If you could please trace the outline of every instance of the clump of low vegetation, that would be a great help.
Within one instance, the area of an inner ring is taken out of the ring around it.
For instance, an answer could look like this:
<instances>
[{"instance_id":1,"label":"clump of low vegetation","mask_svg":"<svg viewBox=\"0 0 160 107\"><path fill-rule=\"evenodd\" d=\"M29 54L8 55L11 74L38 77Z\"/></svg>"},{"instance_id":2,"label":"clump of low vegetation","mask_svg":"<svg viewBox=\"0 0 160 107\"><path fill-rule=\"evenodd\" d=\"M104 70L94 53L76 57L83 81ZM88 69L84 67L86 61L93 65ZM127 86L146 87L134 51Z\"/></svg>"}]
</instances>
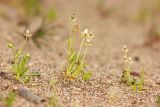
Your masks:
<instances>
[{"instance_id":1,"label":"clump of low vegetation","mask_svg":"<svg viewBox=\"0 0 160 107\"><path fill-rule=\"evenodd\" d=\"M16 93L12 91L10 92L5 96L7 97L1 97L0 99L0 103L1 101L4 106L5 107L12 107L15 101L16 97ZM2 106L1 104L0 106Z\"/></svg>"},{"instance_id":2,"label":"clump of low vegetation","mask_svg":"<svg viewBox=\"0 0 160 107\"><path fill-rule=\"evenodd\" d=\"M55 90L56 81L53 79L50 80L51 94L50 99L49 99L47 107L58 107L58 101Z\"/></svg>"},{"instance_id":3,"label":"clump of low vegetation","mask_svg":"<svg viewBox=\"0 0 160 107\"><path fill-rule=\"evenodd\" d=\"M65 74L65 76L72 80L72 79L81 78L84 80L88 80L91 76L93 74L89 71L86 71L86 68L87 64L85 62L87 52L88 48L92 45L92 41L93 41L95 35L91 32L88 31L88 29L86 29L82 32L80 32L80 29L76 22L76 18L74 14L68 19L70 19L72 26L72 27L68 41L68 46L66 50L68 56L67 63L68 64L67 67ZM78 41L79 40L81 41L80 46L78 52L75 47L77 45Z\"/></svg>"},{"instance_id":4,"label":"clump of low vegetation","mask_svg":"<svg viewBox=\"0 0 160 107\"><path fill-rule=\"evenodd\" d=\"M8 107L12 107L13 103L14 104L16 96L16 93L14 92L9 92L7 96L4 100L5 105Z\"/></svg>"},{"instance_id":5,"label":"clump of low vegetation","mask_svg":"<svg viewBox=\"0 0 160 107\"><path fill-rule=\"evenodd\" d=\"M131 68L130 65L132 61L132 58L128 56L128 50L126 45L124 45L122 50L123 52L123 74L121 78L121 81L125 83L131 87L134 91L141 91L143 89L144 81L144 69L141 69L140 74L139 76L138 74L138 78L134 78L133 72L131 72Z\"/></svg>"},{"instance_id":6,"label":"clump of low vegetation","mask_svg":"<svg viewBox=\"0 0 160 107\"><path fill-rule=\"evenodd\" d=\"M26 44L28 40L32 35L28 29L27 29L25 33L24 32L25 38L26 38L24 42L18 50L16 48L14 44L12 43L8 43L8 46L11 50L12 48L13 56L12 61L11 68L14 73L16 77L16 81L17 80L21 82L28 82L31 76L30 74L29 76L29 69L28 65L27 65L30 59L30 54L28 53L23 52L23 49Z\"/></svg>"}]
</instances>

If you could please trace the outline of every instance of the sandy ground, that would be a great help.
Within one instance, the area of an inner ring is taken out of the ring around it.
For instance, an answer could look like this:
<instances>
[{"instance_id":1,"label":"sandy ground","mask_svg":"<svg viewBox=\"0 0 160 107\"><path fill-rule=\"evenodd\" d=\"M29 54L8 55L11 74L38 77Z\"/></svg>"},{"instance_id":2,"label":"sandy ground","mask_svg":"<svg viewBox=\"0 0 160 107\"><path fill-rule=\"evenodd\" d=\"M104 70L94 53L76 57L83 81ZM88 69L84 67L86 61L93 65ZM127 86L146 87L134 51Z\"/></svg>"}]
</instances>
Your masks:
<instances>
[{"instance_id":1,"label":"sandy ground","mask_svg":"<svg viewBox=\"0 0 160 107\"><path fill-rule=\"evenodd\" d=\"M31 53L32 58L30 62L30 71L36 71L40 72L41 76L30 81L30 83L23 85L23 86L28 88L37 94L45 99L49 98L51 94L51 88L49 84L50 79L54 78L57 82L55 87L58 100L58 106L67 107L137 107L156 107L156 97L160 92L160 86L155 83L156 79L160 78L160 58L159 60L160 49L159 44L155 44L152 48L144 46L143 44L146 37L143 24L142 26L134 22L133 18L138 8L141 6L142 0L108 0L108 5L106 2L106 8L115 8L114 12L109 14L105 18L101 16L97 8L97 4L98 0L56 0L54 1L58 14L58 18L55 23L60 23L65 27L56 29L54 36L47 36L45 40L40 40L42 43L42 49L37 48L32 41L29 41L28 45L25 49L25 51ZM62 70L60 69L61 65L65 62L66 58L65 50L67 37L69 34L69 30L68 17L73 13L75 13L78 19L78 24L82 27L81 29L87 28L93 31L96 36L93 44L89 50L87 56L86 62L88 63L89 67L88 69L92 70L93 74L92 78L86 82L78 81L74 81L70 82L66 80L62 77ZM13 75L9 68L9 61L12 56L11 51L7 47L7 42L12 41L18 46L22 44L23 38L19 33L19 27L16 23L17 20L15 14L12 13L13 9L9 9L9 17L13 20L8 20L2 17L0 19L0 72L6 72L8 77L0 76L0 93L5 96L9 91L19 86L22 86L22 84L15 82ZM140 61L133 60L132 67L133 71L139 72L140 68L144 66L145 72L145 82L143 91L139 93L133 92L129 87L119 81L122 74L121 66L122 60L122 54L121 49L123 44L127 44L129 49L129 53L133 58L138 57ZM34 104L24 99L17 95L16 101L13 107L42 107L46 106L46 103L38 104Z\"/></svg>"}]
</instances>

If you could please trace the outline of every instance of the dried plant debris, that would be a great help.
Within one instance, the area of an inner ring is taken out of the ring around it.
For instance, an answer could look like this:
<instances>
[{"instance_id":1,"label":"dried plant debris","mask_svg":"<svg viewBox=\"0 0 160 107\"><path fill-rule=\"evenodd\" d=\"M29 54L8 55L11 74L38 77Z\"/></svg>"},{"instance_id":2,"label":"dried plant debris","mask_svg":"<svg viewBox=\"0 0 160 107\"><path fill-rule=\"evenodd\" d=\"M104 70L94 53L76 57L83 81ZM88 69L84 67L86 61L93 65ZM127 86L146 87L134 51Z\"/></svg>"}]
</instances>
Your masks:
<instances>
[{"instance_id":1,"label":"dried plant debris","mask_svg":"<svg viewBox=\"0 0 160 107\"><path fill-rule=\"evenodd\" d=\"M22 97L31 102L38 104L44 102L45 102L45 100L39 96L35 94L31 91L23 87L20 87L17 89L17 93Z\"/></svg>"}]
</instances>

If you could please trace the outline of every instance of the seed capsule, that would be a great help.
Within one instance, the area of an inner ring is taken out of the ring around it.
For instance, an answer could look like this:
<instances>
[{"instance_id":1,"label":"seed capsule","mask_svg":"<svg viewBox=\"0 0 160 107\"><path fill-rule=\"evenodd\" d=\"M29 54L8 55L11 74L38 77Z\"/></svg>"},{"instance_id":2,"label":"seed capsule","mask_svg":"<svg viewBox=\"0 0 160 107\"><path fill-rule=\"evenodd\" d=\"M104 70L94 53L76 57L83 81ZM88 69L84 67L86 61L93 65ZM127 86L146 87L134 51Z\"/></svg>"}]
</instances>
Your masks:
<instances>
[{"instance_id":1,"label":"seed capsule","mask_svg":"<svg viewBox=\"0 0 160 107\"><path fill-rule=\"evenodd\" d=\"M72 22L76 22L77 18L76 20L75 14L72 14L69 18L70 21Z\"/></svg>"},{"instance_id":2,"label":"seed capsule","mask_svg":"<svg viewBox=\"0 0 160 107\"><path fill-rule=\"evenodd\" d=\"M73 30L71 31L75 32L79 32L80 29L78 25L77 24L73 26Z\"/></svg>"}]
</instances>

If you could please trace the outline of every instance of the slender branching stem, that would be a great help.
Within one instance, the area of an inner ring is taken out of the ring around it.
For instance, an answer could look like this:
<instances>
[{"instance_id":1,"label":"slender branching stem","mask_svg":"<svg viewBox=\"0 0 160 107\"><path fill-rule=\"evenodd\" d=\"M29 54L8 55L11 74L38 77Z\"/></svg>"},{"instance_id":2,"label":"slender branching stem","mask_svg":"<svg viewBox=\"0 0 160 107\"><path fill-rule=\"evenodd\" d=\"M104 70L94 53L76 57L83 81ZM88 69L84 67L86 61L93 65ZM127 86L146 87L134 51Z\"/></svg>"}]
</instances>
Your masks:
<instances>
[{"instance_id":1,"label":"slender branching stem","mask_svg":"<svg viewBox=\"0 0 160 107\"><path fill-rule=\"evenodd\" d=\"M81 65L82 63L83 65L85 57L87 52L88 46L87 44L84 54L82 61Z\"/></svg>"},{"instance_id":2,"label":"slender branching stem","mask_svg":"<svg viewBox=\"0 0 160 107\"><path fill-rule=\"evenodd\" d=\"M75 48L76 39L77 33L78 32L74 32L73 43L73 48Z\"/></svg>"},{"instance_id":3,"label":"slender branching stem","mask_svg":"<svg viewBox=\"0 0 160 107\"><path fill-rule=\"evenodd\" d=\"M80 47L76 61L77 62L79 58L81 52L85 39L84 37L81 43Z\"/></svg>"},{"instance_id":4,"label":"slender branching stem","mask_svg":"<svg viewBox=\"0 0 160 107\"><path fill-rule=\"evenodd\" d=\"M21 51L22 51L28 39L27 37L26 37L24 42L20 49L18 50Z\"/></svg>"}]
</instances>

